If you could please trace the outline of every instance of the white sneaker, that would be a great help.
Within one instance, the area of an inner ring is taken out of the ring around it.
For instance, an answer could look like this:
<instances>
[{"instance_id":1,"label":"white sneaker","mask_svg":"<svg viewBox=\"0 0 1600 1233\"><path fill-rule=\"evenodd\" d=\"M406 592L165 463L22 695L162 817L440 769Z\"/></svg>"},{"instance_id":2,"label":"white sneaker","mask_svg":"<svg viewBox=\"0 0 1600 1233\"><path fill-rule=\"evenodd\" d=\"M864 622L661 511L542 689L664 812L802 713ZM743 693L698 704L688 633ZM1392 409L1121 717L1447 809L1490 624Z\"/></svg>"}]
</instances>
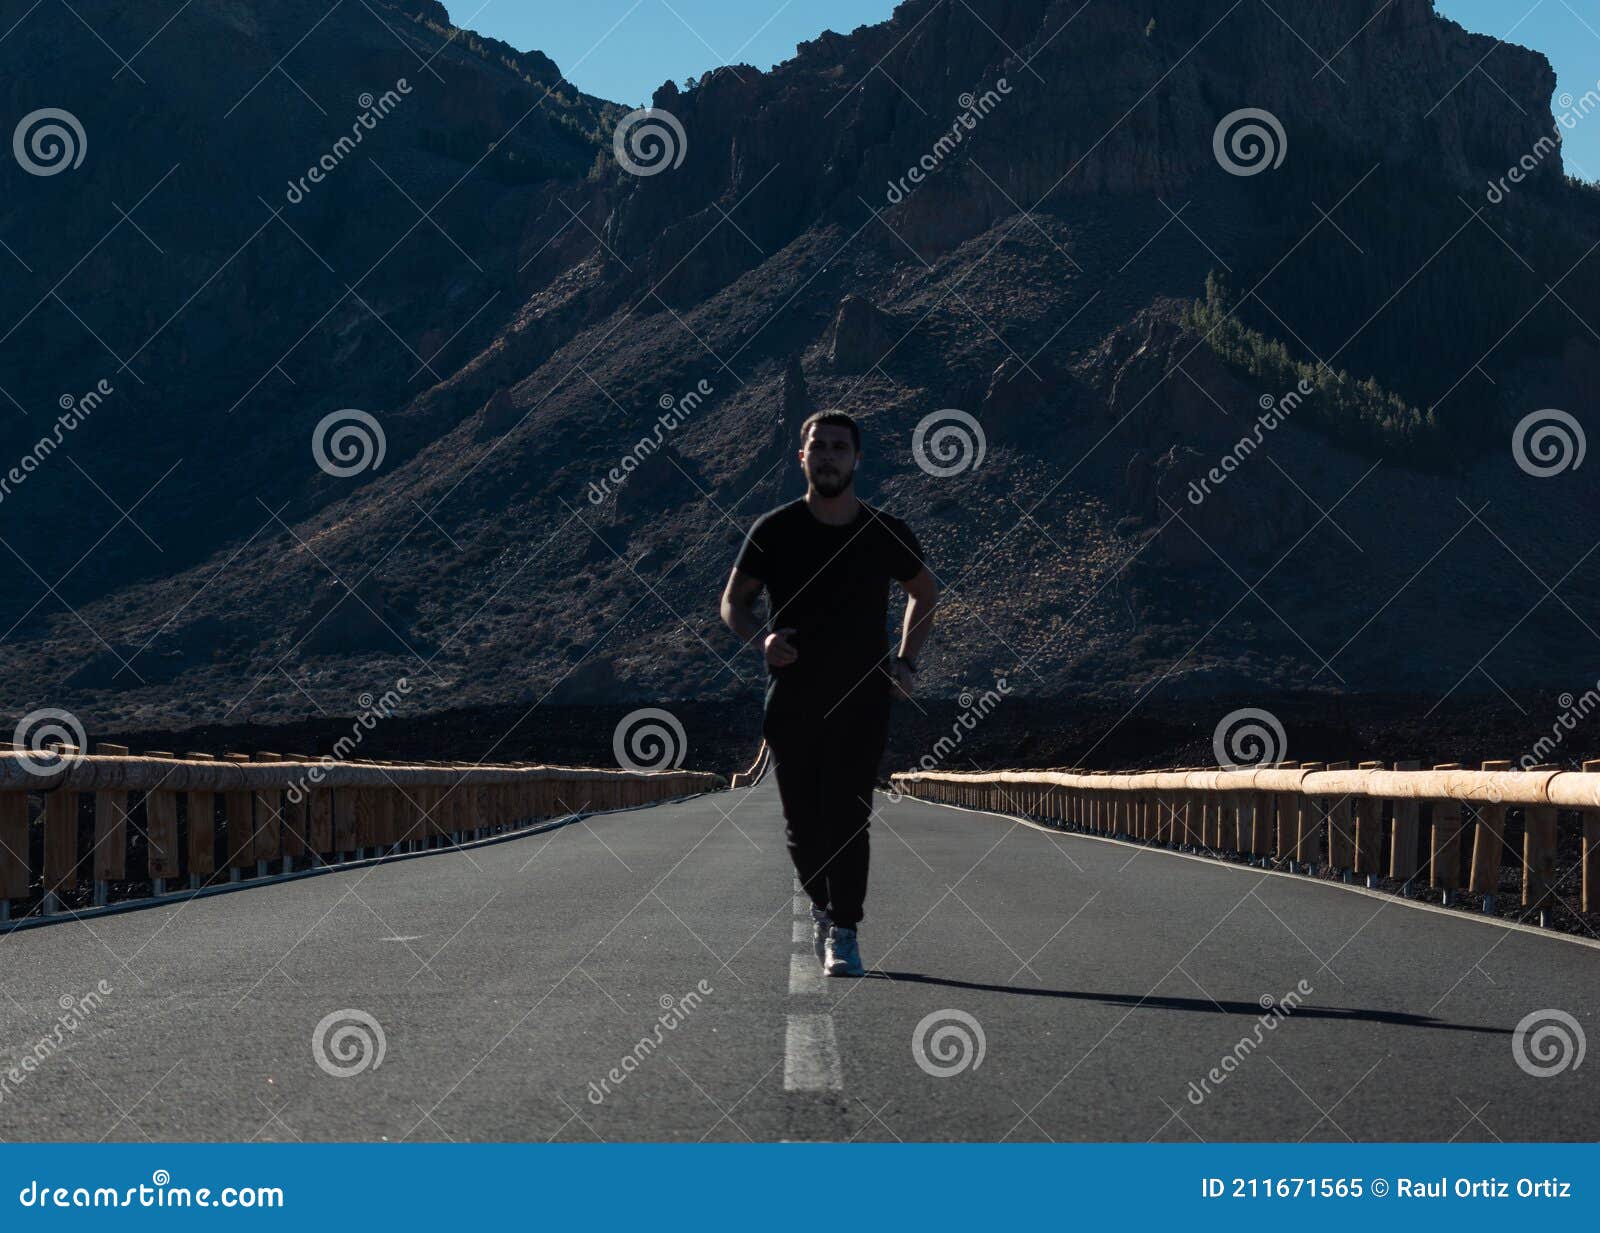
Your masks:
<instances>
[{"instance_id":1,"label":"white sneaker","mask_svg":"<svg viewBox=\"0 0 1600 1233\"><path fill-rule=\"evenodd\" d=\"M825 975L832 977L844 976L861 977L866 974L860 956L856 929L834 925L829 931L823 963Z\"/></svg>"},{"instance_id":2,"label":"white sneaker","mask_svg":"<svg viewBox=\"0 0 1600 1233\"><path fill-rule=\"evenodd\" d=\"M819 964L826 966L825 956L827 940L832 926L831 919L826 911L813 906L810 910L813 924L813 949Z\"/></svg>"}]
</instances>

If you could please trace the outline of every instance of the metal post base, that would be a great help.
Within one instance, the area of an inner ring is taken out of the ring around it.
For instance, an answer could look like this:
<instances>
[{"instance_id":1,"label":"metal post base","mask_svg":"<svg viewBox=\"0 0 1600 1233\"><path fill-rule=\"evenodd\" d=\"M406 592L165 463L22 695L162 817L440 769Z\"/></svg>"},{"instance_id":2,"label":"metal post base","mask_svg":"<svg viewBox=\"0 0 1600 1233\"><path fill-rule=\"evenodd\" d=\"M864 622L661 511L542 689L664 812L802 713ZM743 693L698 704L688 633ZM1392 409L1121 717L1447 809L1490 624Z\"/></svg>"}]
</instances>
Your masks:
<instances>
[{"instance_id":1,"label":"metal post base","mask_svg":"<svg viewBox=\"0 0 1600 1233\"><path fill-rule=\"evenodd\" d=\"M1497 897L1491 893L1485 896L1482 907L1483 912L1487 914L1497 914Z\"/></svg>"},{"instance_id":2,"label":"metal post base","mask_svg":"<svg viewBox=\"0 0 1600 1233\"><path fill-rule=\"evenodd\" d=\"M103 880L96 880L94 884L92 902L95 907L103 907L107 905L109 888L107 882Z\"/></svg>"},{"instance_id":3,"label":"metal post base","mask_svg":"<svg viewBox=\"0 0 1600 1233\"><path fill-rule=\"evenodd\" d=\"M201 875L192 872L189 876L189 886L191 890L198 890L201 886Z\"/></svg>"},{"instance_id":4,"label":"metal post base","mask_svg":"<svg viewBox=\"0 0 1600 1233\"><path fill-rule=\"evenodd\" d=\"M60 912L61 908L60 902L55 892L45 892L42 901L41 910L44 915L54 915Z\"/></svg>"},{"instance_id":5,"label":"metal post base","mask_svg":"<svg viewBox=\"0 0 1600 1233\"><path fill-rule=\"evenodd\" d=\"M158 897L166 893L165 878L152 878L152 895Z\"/></svg>"}]
</instances>

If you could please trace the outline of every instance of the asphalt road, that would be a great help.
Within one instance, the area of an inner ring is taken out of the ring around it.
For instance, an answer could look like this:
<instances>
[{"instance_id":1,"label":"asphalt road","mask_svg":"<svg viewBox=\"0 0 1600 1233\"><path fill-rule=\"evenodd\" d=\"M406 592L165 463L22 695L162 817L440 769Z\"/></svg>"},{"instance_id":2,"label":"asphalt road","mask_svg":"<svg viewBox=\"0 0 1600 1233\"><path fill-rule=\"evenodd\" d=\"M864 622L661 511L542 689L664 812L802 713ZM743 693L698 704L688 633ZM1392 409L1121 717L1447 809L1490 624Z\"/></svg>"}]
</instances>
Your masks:
<instances>
[{"instance_id":1,"label":"asphalt road","mask_svg":"<svg viewBox=\"0 0 1600 1233\"><path fill-rule=\"evenodd\" d=\"M1563 1010L1588 1038L1600 1027L1600 951L1313 884L1040 829L988 815L878 798L872 887L861 937L869 978L825 981L814 972L771 780L752 789L591 818L542 835L0 937L0 1138L94 1140L839 1140L1592 1140L1600 1138L1600 1067L1592 1062L1536 1078L1517 1063L1514 1030L1533 1011ZM312 1043L325 1016L354 1009L372 1018L352 1054L324 1029L324 1069ZM104 989L69 1027L61 1003Z\"/></svg>"}]
</instances>

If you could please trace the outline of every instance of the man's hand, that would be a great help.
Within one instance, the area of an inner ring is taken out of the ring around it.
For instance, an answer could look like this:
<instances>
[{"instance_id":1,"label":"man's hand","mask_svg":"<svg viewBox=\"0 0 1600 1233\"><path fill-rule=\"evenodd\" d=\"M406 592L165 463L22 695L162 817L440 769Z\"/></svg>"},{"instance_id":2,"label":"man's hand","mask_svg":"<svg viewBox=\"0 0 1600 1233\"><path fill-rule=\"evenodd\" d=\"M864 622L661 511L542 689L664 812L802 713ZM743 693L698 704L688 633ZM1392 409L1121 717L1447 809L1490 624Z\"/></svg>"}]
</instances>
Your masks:
<instances>
[{"instance_id":1,"label":"man's hand","mask_svg":"<svg viewBox=\"0 0 1600 1233\"><path fill-rule=\"evenodd\" d=\"M798 657L798 651L788 640L788 635L795 633L796 629L791 627L778 630L768 635L764 642L764 650L766 661L772 667L784 667L794 663Z\"/></svg>"},{"instance_id":2,"label":"man's hand","mask_svg":"<svg viewBox=\"0 0 1600 1233\"><path fill-rule=\"evenodd\" d=\"M896 659L893 663L893 684L896 696L909 701L913 695L915 684L915 674L903 661Z\"/></svg>"}]
</instances>

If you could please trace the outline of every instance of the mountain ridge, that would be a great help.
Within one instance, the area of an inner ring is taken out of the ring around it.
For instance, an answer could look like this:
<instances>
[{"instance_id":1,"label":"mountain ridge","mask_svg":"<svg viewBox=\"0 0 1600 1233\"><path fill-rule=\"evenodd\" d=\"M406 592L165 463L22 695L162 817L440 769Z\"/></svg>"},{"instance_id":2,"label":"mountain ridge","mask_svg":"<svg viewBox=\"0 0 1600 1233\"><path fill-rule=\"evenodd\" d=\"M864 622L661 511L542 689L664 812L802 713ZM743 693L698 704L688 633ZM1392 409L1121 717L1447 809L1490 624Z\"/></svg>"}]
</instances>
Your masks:
<instances>
[{"instance_id":1,"label":"mountain ridge","mask_svg":"<svg viewBox=\"0 0 1600 1233\"><path fill-rule=\"evenodd\" d=\"M0 646L18 710L57 698L119 723L290 717L406 672L420 679L419 707L749 695L761 674L717 625L713 602L739 533L763 506L796 494L789 439L808 407L847 405L868 425L867 494L913 519L948 587L930 688L950 691L1005 672L1037 694L1122 698L1318 688L1451 688L1526 604L1452 602L1475 581L1463 540L1515 571L1494 539L1539 543L1580 601L1600 583L1568 524L1595 501L1581 469L1547 482L1517 471L1504 444L1523 411L1577 400L1595 364L1592 287L1564 284L1573 312L1545 299L1463 385L1458 375L1600 231L1600 207L1551 160L1489 223L1459 200L1515 161L1547 127L1554 77L1544 57L1469 34L1419 0L1294 8L1295 28L1251 6L1116 3L1085 10L1044 0L907 1L887 22L813 40L768 73L736 65L654 94L687 135L681 166L639 177L618 166L606 131L622 109L569 91L562 115L587 132L557 176L520 183L511 169L444 230L484 212L490 264L435 255L395 291L420 305L459 285L448 320L466 333L427 378L372 410L387 439L383 466L356 478L320 474L304 446L313 423L343 398L296 410L293 434L254 417L262 473L295 477L269 500L253 490L198 566L109 586L47 622L30 612ZM1239 319L1304 363L1321 358L1439 420L1464 449L1435 475L1414 474L1382 432L1369 447L1332 412L1315 432L1295 421L1271 436L1271 461L1186 511L1186 486L1226 453L1268 396L1188 318L1216 273L1231 273ZM1511 686L1571 680L1573 620L1551 604L1488 652ZM908 448L918 422L941 407L965 408L987 433L987 463L947 479L927 474ZM1242 107L1271 111L1288 136L1283 171L1236 177L1218 165L1217 122ZM607 503L584 495L677 401L706 383L714 391ZM956 123L964 139L912 193L892 204L887 191ZM330 348L328 373L394 349L370 322L361 350ZM393 4L433 37L454 28L439 5ZM1412 629L1437 624L1436 662L1405 662ZM1011 88L968 129L959 117L1001 79ZM1441 305L1467 319L1440 336L1425 324ZM1459 500L1492 493L1494 512L1474 522ZM448 127L414 168L461 144ZM1285 552L1317 556L1317 571L1273 564ZM349 211L332 183L326 227ZM456 100L487 97L475 70ZM1362 488L1375 449L1383 492ZM1553 483L1577 506L1547 508ZM1302 42L1340 51L1322 66Z\"/></svg>"}]
</instances>

